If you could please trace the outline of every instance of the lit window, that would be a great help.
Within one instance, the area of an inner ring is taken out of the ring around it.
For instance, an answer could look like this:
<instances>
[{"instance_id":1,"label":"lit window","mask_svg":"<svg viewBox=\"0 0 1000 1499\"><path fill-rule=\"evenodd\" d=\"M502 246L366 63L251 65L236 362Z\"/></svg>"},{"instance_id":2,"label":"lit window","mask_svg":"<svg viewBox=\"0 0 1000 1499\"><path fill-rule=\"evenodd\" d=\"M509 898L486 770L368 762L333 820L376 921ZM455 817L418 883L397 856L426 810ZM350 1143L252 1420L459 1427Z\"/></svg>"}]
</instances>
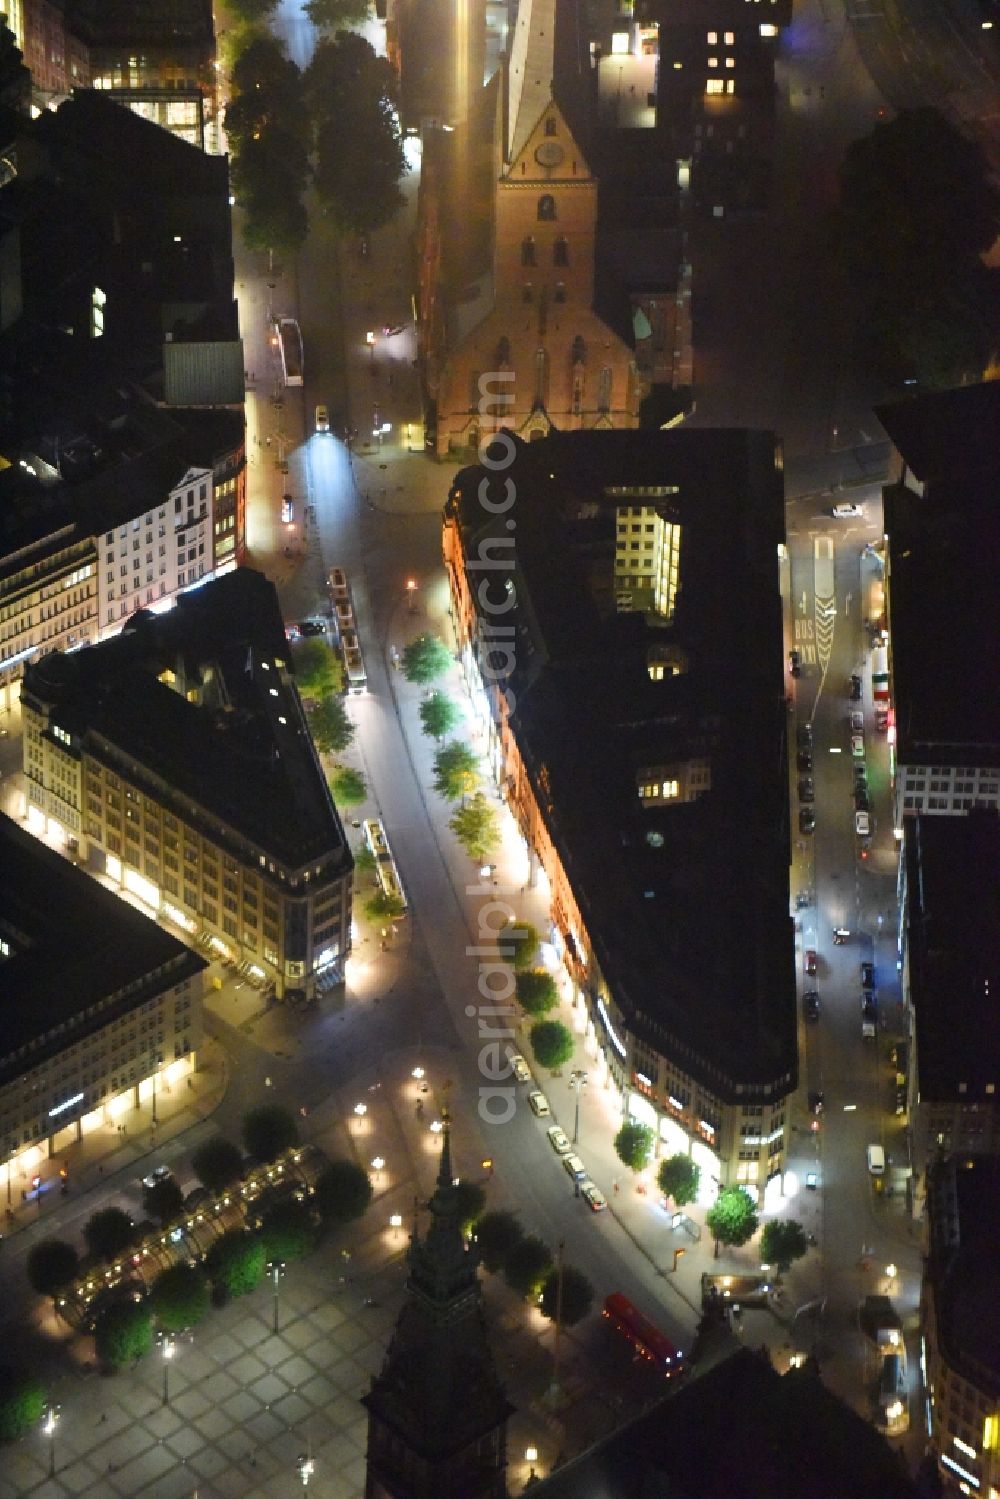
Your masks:
<instances>
[{"instance_id":1,"label":"lit window","mask_svg":"<svg viewBox=\"0 0 1000 1499\"><path fill-rule=\"evenodd\" d=\"M725 92L730 95L735 94L735 84L734 80L730 79L726 81L725 88Z\"/></svg>"},{"instance_id":2,"label":"lit window","mask_svg":"<svg viewBox=\"0 0 1000 1499\"><path fill-rule=\"evenodd\" d=\"M734 57L728 56L725 59L725 67L728 69L732 69L735 65L735 61Z\"/></svg>"},{"instance_id":3,"label":"lit window","mask_svg":"<svg viewBox=\"0 0 1000 1499\"><path fill-rule=\"evenodd\" d=\"M718 39L718 33L715 31L709 31L707 34L707 41L709 45L717 45Z\"/></svg>"},{"instance_id":4,"label":"lit window","mask_svg":"<svg viewBox=\"0 0 1000 1499\"><path fill-rule=\"evenodd\" d=\"M707 65L711 68L718 68L718 58L711 56L707 60Z\"/></svg>"},{"instance_id":5,"label":"lit window","mask_svg":"<svg viewBox=\"0 0 1000 1499\"><path fill-rule=\"evenodd\" d=\"M662 783L662 794L664 798L676 798L679 794L679 782L676 780L669 780Z\"/></svg>"},{"instance_id":6,"label":"lit window","mask_svg":"<svg viewBox=\"0 0 1000 1499\"><path fill-rule=\"evenodd\" d=\"M721 94L724 89L724 84L722 79L709 79L706 83L706 93L710 95L715 94Z\"/></svg>"},{"instance_id":7,"label":"lit window","mask_svg":"<svg viewBox=\"0 0 1000 1499\"><path fill-rule=\"evenodd\" d=\"M728 30L724 35L724 40L726 45L734 45L734 33Z\"/></svg>"}]
</instances>

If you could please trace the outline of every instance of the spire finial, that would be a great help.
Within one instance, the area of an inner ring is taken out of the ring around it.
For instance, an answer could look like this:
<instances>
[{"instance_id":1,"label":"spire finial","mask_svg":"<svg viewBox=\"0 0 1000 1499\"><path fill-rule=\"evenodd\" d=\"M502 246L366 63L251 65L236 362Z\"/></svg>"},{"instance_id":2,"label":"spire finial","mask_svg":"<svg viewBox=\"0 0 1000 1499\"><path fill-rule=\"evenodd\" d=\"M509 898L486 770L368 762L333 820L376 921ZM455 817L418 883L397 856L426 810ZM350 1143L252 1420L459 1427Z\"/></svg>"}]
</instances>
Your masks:
<instances>
[{"instance_id":1,"label":"spire finial","mask_svg":"<svg viewBox=\"0 0 1000 1499\"><path fill-rule=\"evenodd\" d=\"M451 1160L450 1139L450 1116L446 1105L442 1108L443 1144L437 1178L437 1184L438 1188L450 1187L454 1179Z\"/></svg>"}]
</instances>

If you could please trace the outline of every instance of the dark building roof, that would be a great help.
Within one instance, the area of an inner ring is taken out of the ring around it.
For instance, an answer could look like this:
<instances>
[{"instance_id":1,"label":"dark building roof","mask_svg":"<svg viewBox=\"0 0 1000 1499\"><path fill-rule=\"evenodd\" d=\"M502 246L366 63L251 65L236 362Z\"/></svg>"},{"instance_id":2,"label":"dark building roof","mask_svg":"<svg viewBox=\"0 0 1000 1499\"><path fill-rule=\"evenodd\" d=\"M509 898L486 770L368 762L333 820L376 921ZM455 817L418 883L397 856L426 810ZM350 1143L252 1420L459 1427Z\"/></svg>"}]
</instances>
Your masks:
<instances>
[{"instance_id":1,"label":"dark building roof","mask_svg":"<svg viewBox=\"0 0 1000 1499\"><path fill-rule=\"evenodd\" d=\"M513 565L489 574L491 599L508 579L517 604L503 619L516 629L513 728L612 993L636 1031L658 1050L667 1050L724 1098L736 1086L792 1087L796 1066L794 965L789 910L786 733L777 548L783 537L783 492L773 436L762 432L679 430L672 432L564 434L518 448L515 463L489 483L515 485ZM652 486L675 486L669 502L682 527L678 599L672 623L653 624L638 614L617 614L612 586L616 504L642 503L642 490ZM711 791L695 800L652 805L637 794L640 770L692 759L710 763ZM484 538L510 536L507 517L490 518L477 498L484 469L459 473L449 502L459 505L466 554L481 554ZM687 659L684 673L651 681L646 653L655 646L675 649Z\"/></svg>"},{"instance_id":2,"label":"dark building roof","mask_svg":"<svg viewBox=\"0 0 1000 1499\"><path fill-rule=\"evenodd\" d=\"M175 49L186 42L200 41L214 53L214 30L210 0L66 0L66 26L91 47L126 46L154 46L158 43Z\"/></svg>"},{"instance_id":3,"label":"dark building roof","mask_svg":"<svg viewBox=\"0 0 1000 1499\"><path fill-rule=\"evenodd\" d=\"M926 484L984 473L996 474L1000 466L1000 381L986 381L975 385L921 394L876 408L878 418L906 465L919 481Z\"/></svg>"},{"instance_id":4,"label":"dark building roof","mask_svg":"<svg viewBox=\"0 0 1000 1499\"><path fill-rule=\"evenodd\" d=\"M980 1155L936 1162L928 1172L928 1208L930 1248L926 1272L934 1284L938 1342L949 1364L995 1398L1000 1395L1000 1324L995 1313L1000 1295L1000 1242L996 1230L1000 1219L1000 1157Z\"/></svg>"},{"instance_id":5,"label":"dark building roof","mask_svg":"<svg viewBox=\"0 0 1000 1499\"><path fill-rule=\"evenodd\" d=\"M107 1011L86 1021L85 1010L130 985L137 987L121 1000L122 1013L145 1003L156 993L202 971L208 965L195 952L0 813L0 931L12 948L10 957L0 961L0 1082L5 1082L63 1049L75 1038L108 1023L113 1015ZM63 1025L73 1028L18 1058L15 1053Z\"/></svg>"},{"instance_id":6,"label":"dark building roof","mask_svg":"<svg viewBox=\"0 0 1000 1499\"><path fill-rule=\"evenodd\" d=\"M195 813L207 836L226 840L231 831L290 870L331 859L339 870L351 866L344 833L312 744L297 693L279 669L289 666L289 650L274 588L261 573L243 568L180 596L174 609L162 614L140 611L117 637L68 655L52 652L26 671L24 694L56 705L51 718L96 758L141 783L144 774ZM168 671L175 675L177 691L159 678Z\"/></svg>"},{"instance_id":7,"label":"dark building roof","mask_svg":"<svg viewBox=\"0 0 1000 1499\"><path fill-rule=\"evenodd\" d=\"M780 1499L916 1499L902 1460L872 1427L826 1389L814 1373L796 1368L781 1377L764 1357L743 1348L667 1396L598 1445L558 1470L530 1491L540 1499Z\"/></svg>"},{"instance_id":8,"label":"dark building roof","mask_svg":"<svg viewBox=\"0 0 1000 1499\"><path fill-rule=\"evenodd\" d=\"M983 810L956 817L926 816L905 819L904 831L908 897L908 960L911 998L916 1020L920 1101L949 1101L996 1108L996 1097L986 1091L1000 1084L1000 1031L992 1008L1000 995L1000 817L995 811Z\"/></svg>"}]
</instances>

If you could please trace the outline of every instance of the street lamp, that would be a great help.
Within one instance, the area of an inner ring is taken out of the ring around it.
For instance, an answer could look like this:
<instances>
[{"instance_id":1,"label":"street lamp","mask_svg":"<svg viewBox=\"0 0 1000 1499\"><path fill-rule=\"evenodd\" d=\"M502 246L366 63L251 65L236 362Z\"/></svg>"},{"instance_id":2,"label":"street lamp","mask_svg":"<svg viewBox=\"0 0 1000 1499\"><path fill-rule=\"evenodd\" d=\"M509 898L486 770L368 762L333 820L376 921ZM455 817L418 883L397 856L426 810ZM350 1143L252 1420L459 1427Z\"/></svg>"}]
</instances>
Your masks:
<instances>
[{"instance_id":1,"label":"street lamp","mask_svg":"<svg viewBox=\"0 0 1000 1499\"><path fill-rule=\"evenodd\" d=\"M54 1478L56 1470L55 1435L61 1409L59 1405L51 1405L46 1408L45 1420L42 1428L44 1433L49 1439L49 1476Z\"/></svg>"},{"instance_id":2,"label":"street lamp","mask_svg":"<svg viewBox=\"0 0 1000 1499\"><path fill-rule=\"evenodd\" d=\"M365 1116L367 1113L367 1105L360 1102L354 1106L354 1112L356 1116L360 1118Z\"/></svg>"},{"instance_id":3,"label":"street lamp","mask_svg":"<svg viewBox=\"0 0 1000 1499\"><path fill-rule=\"evenodd\" d=\"M572 1141L573 1145L578 1142L580 1104L580 1095L583 1088L588 1084L588 1071L581 1069L574 1069L570 1075L570 1086L574 1093L575 1102L574 1127Z\"/></svg>"},{"instance_id":4,"label":"street lamp","mask_svg":"<svg viewBox=\"0 0 1000 1499\"><path fill-rule=\"evenodd\" d=\"M415 579L409 578L406 583L408 606L408 612L413 613L415 609L415 597L417 584Z\"/></svg>"},{"instance_id":5,"label":"street lamp","mask_svg":"<svg viewBox=\"0 0 1000 1499\"><path fill-rule=\"evenodd\" d=\"M163 1370L163 1387L162 1404L165 1406L169 1404L169 1386L168 1379L170 1362L175 1352L175 1344L170 1334L164 1334L162 1338Z\"/></svg>"},{"instance_id":6,"label":"street lamp","mask_svg":"<svg viewBox=\"0 0 1000 1499\"><path fill-rule=\"evenodd\" d=\"M279 1289L280 1281L285 1271L285 1261L275 1260L269 1263L268 1268L272 1277L273 1300L273 1332L276 1336L279 1331Z\"/></svg>"},{"instance_id":7,"label":"street lamp","mask_svg":"<svg viewBox=\"0 0 1000 1499\"><path fill-rule=\"evenodd\" d=\"M304 1489L308 1486L309 1481L315 1470L315 1464L310 1454L300 1454L297 1460L297 1465L298 1473Z\"/></svg>"},{"instance_id":8,"label":"street lamp","mask_svg":"<svg viewBox=\"0 0 1000 1499\"><path fill-rule=\"evenodd\" d=\"M422 1066L417 1066L412 1069L411 1074L413 1078L419 1081L425 1077L425 1070Z\"/></svg>"},{"instance_id":9,"label":"street lamp","mask_svg":"<svg viewBox=\"0 0 1000 1499\"><path fill-rule=\"evenodd\" d=\"M380 1156L376 1156L371 1163L372 1168L375 1172L377 1181L380 1179L381 1173L386 1163L384 1159Z\"/></svg>"}]
</instances>

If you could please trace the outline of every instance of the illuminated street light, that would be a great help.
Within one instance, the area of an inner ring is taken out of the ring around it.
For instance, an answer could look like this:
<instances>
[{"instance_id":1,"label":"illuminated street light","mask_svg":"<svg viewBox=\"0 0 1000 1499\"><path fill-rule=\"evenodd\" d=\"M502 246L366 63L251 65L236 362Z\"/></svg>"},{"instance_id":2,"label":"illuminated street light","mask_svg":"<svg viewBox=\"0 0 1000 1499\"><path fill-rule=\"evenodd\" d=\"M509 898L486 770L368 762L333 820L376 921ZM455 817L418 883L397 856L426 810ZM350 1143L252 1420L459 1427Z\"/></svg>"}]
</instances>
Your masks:
<instances>
[{"instance_id":1,"label":"illuminated street light","mask_svg":"<svg viewBox=\"0 0 1000 1499\"><path fill-rule=\"evenodd\" d=\"M400 1229L402 1226L402 1215L394 1212L389 1219L389 1224L392 1229Z\"/></svg>"},{"instance_id":2,"label":"illuminated street light","mask_svg":"<svg viewBox=\"0 0 1000 1499\"><path fill-rule=\"evenodd\" d=\"M162 1404L165 1406L169 1404L169 1387L168 1378L170 1361L175 1354L175 1345L172 1338L169 1334L164 1334L162 1338L163 1370L163 1387Z\"/></svg>"},{"instance_id":3,"label":"illuminated street light","mask_svg":"<svg viewBox=\"0 0 1000 1499\"><path fill-rule=\"evenodd\" d=\"M441 1132L443 1127L441 1120L434 1120L429 1127L432 1133L437 1134Z\"/></svg>"},{"instance_id":4,"label":"illuminated street light","mask_svg":"<svg viewBox=\"0 0 1000 1499\"><path fill-rule=\"evenodd\" d=\"M55 1435L61 1409L59 1405L51 1405L46 1408L45 1420L42 1428L43 1432L49 1439L50 1446L49 1451L49 1476L54 1478L56 1471Z\"/></svg>"},{"instance_id":5,"label":"illuminated street light","mask_svg":"<svg viewBox=\"0 0 1000 1499\"><path fill-rule=\"evenodd\" d=\"M354 1112L357 1117L364 1117L367 1113L367 1105L359 1101L354 1107Z\"/></svg>"},{"instance_id":6,"label":"illuminated street light","mask_svg":"<svg viewBox=\"0 0 1000 1499\"><path fill-rule=\"evenodd\" d=\"M425 1070L422 1066L417 1066L412 1069L411 1076L417 1080L422 1080L425 1076Z\"/></svg>"},{"instance_id":7,"label":"illuminated street light","mask_svg":"<svg viewBox=\"0 0 1000 1499\"><path fill-rule=\"evenodd\" d=\"M588 1074L586 1070L580 1069L574 1069L571 1073L569 1081L574 1094L575 1103L574 1128L572 1140L573 1145L578 1143L580 1104L580 1096L582 1089L586 1087L588 1080Z\"/></svg>"},{"instance_id":8,"label":"illuminated street light","mask_svg":"<svg viewBox=\"0 0 1000 1499\"><path fill-rule=\"evenodd\" d=\"M536 1447L532 1446L528 1446L525 1450L525 1461L529 1463L533 1463L537 1461L538 1457L538 1452Z\"/></svg>"},{"instance_id":9,"label":"illuminated street light","mask_svg":"<svg viewBox=\"0 0 1000 1499\"><path fill-rule=\"evenodd\" d=\"M313 1458L308 1454L300 1454L297 1460L297 1467L299 1476L302 1482L303 1489L307 1487L310 1479L313 1475L315 1470L315 1464Z\"/></svg>"},{"instance_id":10,"label":"illuminated street light","mask_svg":"<svg viewBox=\"0 0 1000 1499\"><path fill-rule=\"evenodd\" d=\"M415 608L415 595L417 587L417 582L411 578L406 583L408 606L408 612L413 613Z\"/></svg>"},{"instance_id":11,"label":"illuminated street light","mask_svg":"<svg viewBox=\"0 0 1000 1499\"><path fill-rule=\"evenodd\" d=\"M279 1331L279 1285L285 1271L285 1261L276 1260L269 1263L268 1268L272 1278L273 1296L273 1331L276 1336Z\"/></svg>"}]
</instances>

